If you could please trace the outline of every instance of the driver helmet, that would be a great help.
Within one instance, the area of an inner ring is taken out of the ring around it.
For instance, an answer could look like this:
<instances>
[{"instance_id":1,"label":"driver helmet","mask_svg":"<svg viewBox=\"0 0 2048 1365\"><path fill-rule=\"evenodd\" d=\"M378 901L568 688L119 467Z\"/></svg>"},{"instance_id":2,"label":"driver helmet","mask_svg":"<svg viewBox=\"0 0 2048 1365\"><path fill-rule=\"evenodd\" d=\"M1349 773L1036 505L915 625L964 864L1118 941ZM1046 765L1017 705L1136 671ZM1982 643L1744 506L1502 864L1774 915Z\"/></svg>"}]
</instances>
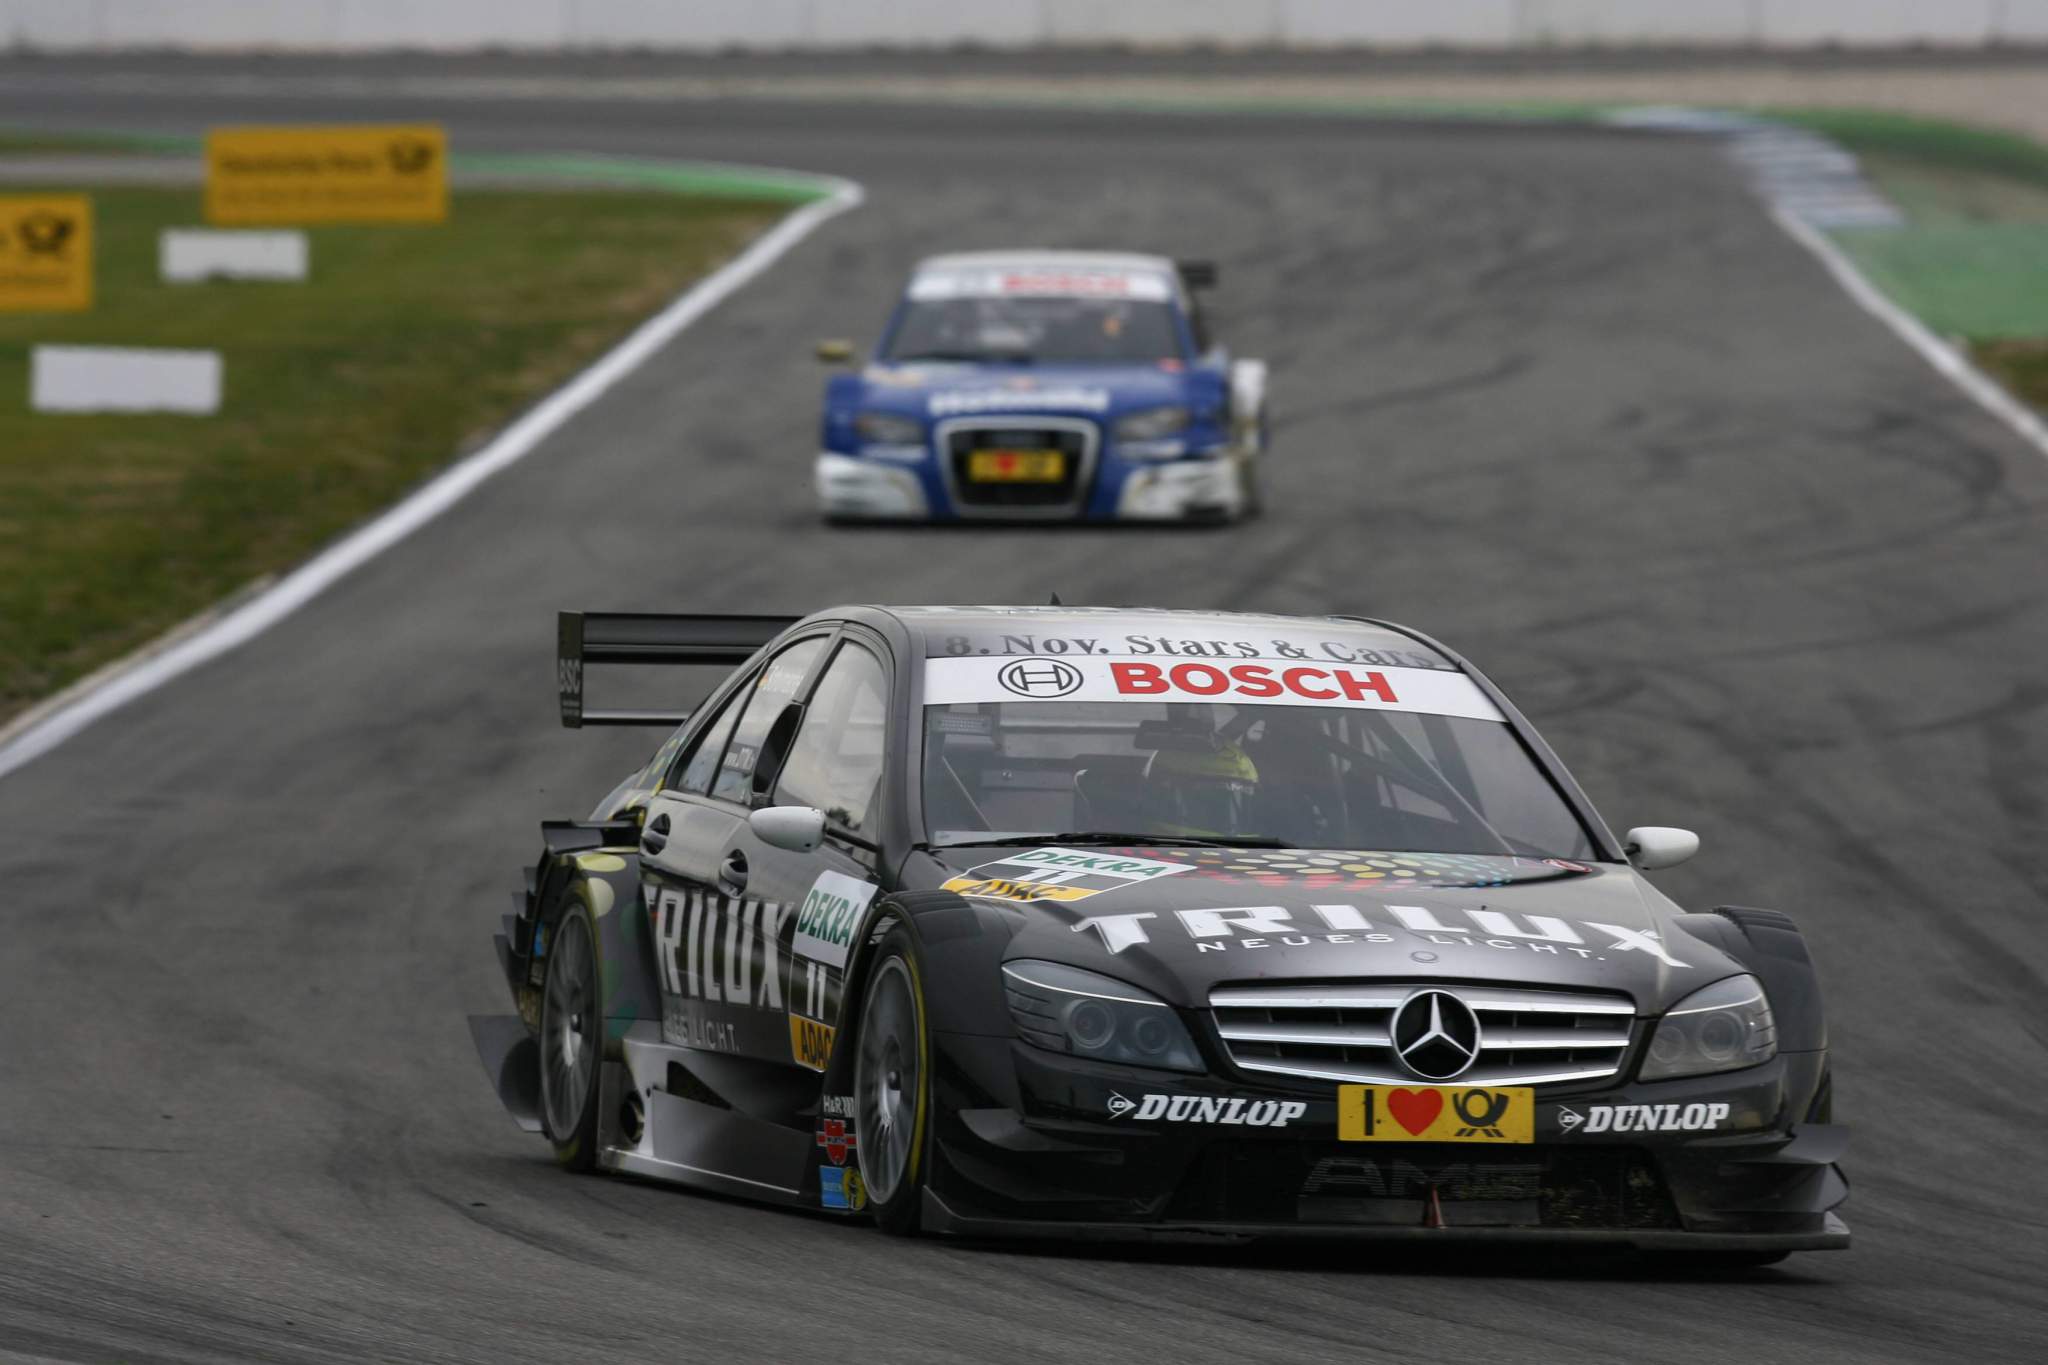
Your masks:
<instances>
[{"instance_id":1,"label":"driver helmet","mask_svg":"<svg viewBox=\"0 0 2048 1365\"><path fill-rule=\"evenodd\" d=\"M1195 836L1227 836L1251 833L1249 806L1258 789L1258 770L1243 750L1233 743L1218 740L1211 750L1164 748L1154 751L1146 766L1145 774L1156 827L1160 833Z\"/></svg>"}]
</instances>

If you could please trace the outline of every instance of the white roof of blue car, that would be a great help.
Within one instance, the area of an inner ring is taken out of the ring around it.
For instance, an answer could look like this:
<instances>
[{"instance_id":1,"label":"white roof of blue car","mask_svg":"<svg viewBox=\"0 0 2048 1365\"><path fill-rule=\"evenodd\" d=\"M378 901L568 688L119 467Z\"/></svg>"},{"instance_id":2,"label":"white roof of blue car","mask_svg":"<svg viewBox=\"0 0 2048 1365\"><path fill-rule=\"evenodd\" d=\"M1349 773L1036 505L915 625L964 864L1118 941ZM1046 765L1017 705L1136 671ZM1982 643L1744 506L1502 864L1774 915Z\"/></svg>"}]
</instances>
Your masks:
<instances>
[{"instance_id":1,"label":"white roof of blue car","mask_svg":"<svg viewBox=\"0 0 2048 1365\"><path fill-rule=\"evenodd\" d=\"M1053 269L1126 272L1157 272L1172 276L1177 268L1170 258L1147 254L1022 248L931 256L920 261L914 269L919 273L931 270L1028 270Z\"/></svg>"}]
</instances>

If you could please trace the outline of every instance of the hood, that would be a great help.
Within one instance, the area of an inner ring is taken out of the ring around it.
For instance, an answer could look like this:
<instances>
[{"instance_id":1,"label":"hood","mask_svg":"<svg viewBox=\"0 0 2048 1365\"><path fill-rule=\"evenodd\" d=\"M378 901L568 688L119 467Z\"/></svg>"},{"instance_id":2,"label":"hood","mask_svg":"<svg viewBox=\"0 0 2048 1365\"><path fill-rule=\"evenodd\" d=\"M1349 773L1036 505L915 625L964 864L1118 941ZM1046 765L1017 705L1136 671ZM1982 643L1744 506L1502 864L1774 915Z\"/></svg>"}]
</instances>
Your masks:
<instances>
[{"instance_id":1,"label":"hood","mask_svg":"<svg viewBox=\"0 0 2048 1365\"><path fill-rule=\"evenodd\" d=\"M1424 980L1622 992L1645 1014L1660 1011L1692 991L1742 969L1719 950L1684 933L1674 908L1625 865L1483 855L1314 850L1218 850L1178 847L1078 848L965 846L937 850L939 884L1000 910L1016 932L1004 956L1053 960L1120 978L1184 1007L1205 1008L1210 987L1225 983Z\"/></svg>"},{"instance_id":2,"label":"hood","mask_svg":"<svg viewBox=\"0 0 2048 1365\"><path fill-rule=\"evenodd\" d=\"M1169 369L1156 365L989 366L960 364L869 365L859 377L859 407L897 413L929 421L988 415L1062 415L1103 420L1141 409L1198 401L1204 383L1216 388L1220 399L1220 379L1210 372L1192 368Z\"/></svg>"}]
</instances>

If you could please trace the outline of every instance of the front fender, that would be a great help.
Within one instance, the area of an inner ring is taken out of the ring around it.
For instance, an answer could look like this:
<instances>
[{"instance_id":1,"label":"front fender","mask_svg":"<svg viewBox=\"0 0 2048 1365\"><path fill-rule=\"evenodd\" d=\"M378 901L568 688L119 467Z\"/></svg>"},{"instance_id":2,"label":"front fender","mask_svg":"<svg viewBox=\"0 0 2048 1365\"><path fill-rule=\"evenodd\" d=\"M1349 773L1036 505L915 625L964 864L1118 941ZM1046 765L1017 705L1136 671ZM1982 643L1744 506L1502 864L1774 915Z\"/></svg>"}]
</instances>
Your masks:
<instances>
[{"instance_id":1,"label":"front fender","mask_svg":"<svg viewBox=\"0 0 2048 1365\"><path fill-rule=\"evenodd\" d=\"M877 945L890 923L903 922L917 941L925 987L928 1028L935 1033L959 1033L1010 1036L1013 1031L1002 991L1001 960L1016 927L1002 910L945 890L898 892L876 899L854 940L838 1008L840 1036L855 1045L835 1047L826 1078L826 1093L851 1093L859 1011Z\"/></svg>"},{"instance_id":2,"label":"front fender","mask_svg":"<svg viewBox=\"0 0 2048 1365\"><path fill-rule=\"evenodd\" d=\"M1790 917L1776 911L1724 905L1709 913L1683 915L1680 924L1689 934L1712 943L1763 983L1778 1031L1779 1049L1786 1052L1825 1052L1829 1043L1818 977L1799 929Z\"/></svg>"}]
</instances>

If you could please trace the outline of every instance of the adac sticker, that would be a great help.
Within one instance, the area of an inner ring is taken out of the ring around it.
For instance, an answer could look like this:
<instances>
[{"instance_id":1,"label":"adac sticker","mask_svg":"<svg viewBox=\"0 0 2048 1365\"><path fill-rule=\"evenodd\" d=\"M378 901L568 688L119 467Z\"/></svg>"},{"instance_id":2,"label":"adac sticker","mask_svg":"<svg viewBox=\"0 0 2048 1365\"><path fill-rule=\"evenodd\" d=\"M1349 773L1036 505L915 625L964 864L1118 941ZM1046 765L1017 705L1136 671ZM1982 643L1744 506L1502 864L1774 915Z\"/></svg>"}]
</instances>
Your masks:
<instances>
[{"instance_id":1,"label":"adac sticker","mask_svg":"<svg viewBox=\"0 0 2048 1365\"><path fill-rule=\"evenodd\" d=\"M855 1212L862 1210L868 1205L865 1189L857 1168L841 1166L821 1166L820 1171L820 1197L822 1207Z\"/></svg>"},{"instance_id":2,"label":"adac sticker","mask_svg":"<svg viewBox=\"0 0 2048 1365\"><path fill-rule=\"evenodd\" d=\"M943 888L963 894L1015 901L1047 901L1074 902L1128 886L1194 870L1192 864L1162 861L1125 854L1047 847L1021 852L996 862L981 864L943 883Z\"/></svg>"},{"instance_id":3,"label":"adac sticker","mask_svg":"<svg viewBox=\"0 0 2048 1365\"><path fill-rule=\"evenodd\" d=\"M820 872L799 910L793 949L796 956L843 969L848 960L851 939L865 910L877 890L877 885L831 871Z\"/></svg>"},{"instance_id":4,"label":"adac sticker","mask_svg":"<svg viewBox=\"0 0 2048 1365\"><path fill-rule=\"evenodd\" d=\"M830 1060L836 1039L836 1029L830 1025L792 1013L788 1018L792 1057L797 1064L809 1070L823 1072Z\"/></svg>"}]
</instances>

